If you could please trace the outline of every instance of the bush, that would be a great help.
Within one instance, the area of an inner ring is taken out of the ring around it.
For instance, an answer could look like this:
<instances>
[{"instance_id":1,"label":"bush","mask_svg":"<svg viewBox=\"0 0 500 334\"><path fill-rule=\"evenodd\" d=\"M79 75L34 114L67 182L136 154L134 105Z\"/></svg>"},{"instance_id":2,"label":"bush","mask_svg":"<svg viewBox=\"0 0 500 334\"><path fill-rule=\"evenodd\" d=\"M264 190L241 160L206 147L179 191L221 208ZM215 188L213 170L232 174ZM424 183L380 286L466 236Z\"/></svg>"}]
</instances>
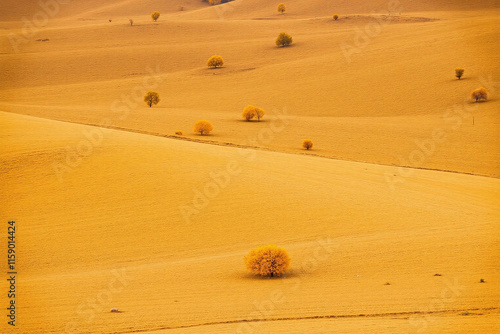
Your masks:
<instances>
[{"instance_id":1,"label":"bush","mask_svg":"<svg viewBox=\"0 0 500 334\"><path fill-rule=\"evenodd\" d=\"M264 110L260 108L257 108L256 106L255 111L255 116L256 116L258 121L260 121L263 117L265 114Z\"/></svg>"},{"instance_id":2,"label":"bush","mask_svg":"<svg viewBox=\"0 0 500 334\"><path fill-rule=\"evenodd\" d=\"M286 11L286 7L284 3L280 3L277 8L277 11L281 13L282 14Z\"/></svg>"},{"instance_id":3,"label":"bush","mask_svg":"<svg viewBox=\"0 0 500 334\"><path fill-rule=\"evenodd\" d=\"M156 22L160 16L160 12L156 11L151 14L152 19Z\"/></svg>"},{"instance_id":4,"label":"bush","mask_svg":"<svg viewBox=\"0 0 500 334\"><path fill-rule=\"evenodd\" d=\"M279 277L287 271L289 267L291 259L285 249L274 245L268 245L266 246L262 246L252 250L244 259L247 269L256 275L267 276L271 277L275 276Z\"/></svg>"},{"instance_id":5,"label":"bush","mask_svg":"<svg viewBox=\"0 0 500 334\"><path fill-rule=\"evenodd\" d=\"M194 132L196 133L200 133L200 135L207 135L213 130L213 126L212 125L209 121L205 120L200 120L196 122L194 126Z\"/></svg>"},{"instance_id":6,"label":"bush","mask_svg":"<svg viewBox=\"0 0 500 334\"><path fill-rule=\"evenodd\" d=\"M130 24L132 27L133 23L133 19L129 19Z\"/></svg>"},{"instance_id":7,"label":"bush","mask_svg":"<svg viewBox=\"0 0 500 334\"><path fill-rule=\"evenodd\" d=\"M283 47L292 44L293 40L291 36L284 32L281 32L278 36L275 43L276 43L277 46L279 46Z\"/></svg>"},{"instance_id":8,"label":"bush","mask_svg":"<svg viewBox=\"0 0 500 334\"><path fill-rule=\"evenodd\" d=\"M177 131L176 130L175 135L182 136L183 134L183 132L181 131Z\"/></svg>"},{"instance_id":9,"label":"bush","mask_svg":"<svg viewBox=\"0 0 500 334\"><path fill-rule=\"evenodd\" d=\"M214 55L208 59L207 64L208 67L212 67L215 68L223 66L224 62L223 58L221 56L217 55Z\"/></svg>"},{"instance_id":10,"label":"bush","mask_svg":"<svg viewBox=\"0 0 500 334\"><path fill-rule=\"evenodd\" d=\"M478 102L480 100L487 100L487 96L488 94L487 90L483 87L476 89L471 93L471 98L475 100L475 102Z\"/></svg>"},{"instance_id":11,"label":"bush","mask_svg":"<svg viewBox=\"0 0 500 334\"><path fill-rule=\"evenodd\" d=\"M307 139L303 141L302 146L304 148L307 150L311 149L313 146L313 142L311 140Z\"/></svg>"},{"instance_id":12,"label":"bush","mask_svg":"<svg viewBox=\"0 0 500 334\"><path fill-rule=\"evenodd\" d=\"M247 121L249 121L255 117L256 115L255 107L251 105L248 105L248 106L244 108L242 115L243 118Z\"/></svg>"},{"instance_id":13,"label":"bush","mask_svg":"<svg viewBox=\"0 0 500 334\"><path fill-rule=\"evenodd\" d=\"M339 16L338 14L334 14L333 17L334 20L337 20Z\"/></svg>"},{"instance_id":14,"label":"bush","mask_svg":"<svg viewBox=\"0 0 500 334\"><path fill-rule=\"evenodd\" d=\"M461 68L457 68L456 70L455 68L455 75L460 81L460 79L463 75L464 71L465 70Z\"/></svg>"},{"instance_id":15,"label":"bush","mask_svg":"<svg viewBox=\"0 0 500 334\"><path fill-rule=\"evenodd\" d=\"M144 102L146 102L149 106L151 108L153 104L155 105L159 103L160 99L159 95L157 92L153 91L149 91L144 97Z\"/></svg>"}]
</instances>

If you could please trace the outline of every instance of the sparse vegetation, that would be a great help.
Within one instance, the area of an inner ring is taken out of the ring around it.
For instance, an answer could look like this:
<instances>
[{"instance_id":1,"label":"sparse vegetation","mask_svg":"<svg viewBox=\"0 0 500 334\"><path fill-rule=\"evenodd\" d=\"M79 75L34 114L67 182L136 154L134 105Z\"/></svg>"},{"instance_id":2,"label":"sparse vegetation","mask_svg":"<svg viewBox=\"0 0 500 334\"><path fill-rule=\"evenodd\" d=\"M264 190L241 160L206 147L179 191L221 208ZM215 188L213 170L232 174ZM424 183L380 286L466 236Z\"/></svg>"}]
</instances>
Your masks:
<instances>
[{"instance_id":1,"label":"sparse vegetation","mask_svg":"<svg viewBox=\"0 0 500 334\"><path fill-rule=\"evenodd\" d=\"M177 131L176 130L175 135L182 136L183 134L183 132L181 131Z\"/></svg>"},{"instance_id":2,"label":"sparse vegetation","mask_svg":"<svg viewBox=\"0 0 500 334\"><path fill-rule=\"evenodd\" d=\"M313 142L311 140L307 139L303 141L302 146L304 148L307 150L311 149L313 146Z\"/></svg>"},{"instance_id":3,"label":"sparse vegetation","mask_svg":"<svg viewBox=\"0 0 500 334\"><path fill-rule=\"evenodd\" d=\"M224 61L222 57L218 55L213 55L208 59L207 64L208 67L212 67L214 68L221 67L224 65Z\"/></svg>"},{"instance_id":4,"label":"sparse vegetation","mask_svg":"<svg viewBox=\"0 0 500 334\"><path fill-rule=\"evenodd\" d=\"M338 14L334 14L333 17L334 20L336 20L340 17L339 16Z\"/></svg>"},{"instance_id":5,"label":"sparse vegetation","mask_svg":"<svg viewBox=\"0 0 500 334\"><path fill-rule=\"evenodd\" d=\"M160 16L160 12L156 11L151 14L152 19L156 22Z\"/></svg>"},{"instance_id":6,"label":"sparse vegetation","mask_svg":"<svg viewBox=\"0 0 500 334\"><path fill-rule=\"evenodd\" d=\"M485 283L485 280L481 278L480 281L480 283Z\"/></svg>"},{"instance_id":7,"label":"sparse vegetation","mask_svg":"<svg viewBox=\"0 0 500 334\"><path fill-rule=\"evenodd\" d=\"M259 121L264 117L265 113L263 109L256 107L255 110L255 116L256 116L258 121Z\"/></svg>"},{"instance_id":8,"label":"sparse vegetation","mask_svg":"<svg viewBox=\"0 0 500 334\"><path fill-rule=\"evenodd\" d=\"M149 106L151 108L153 104L154 105L158 104L160 100L159 94L157 92L153 91L148 91L144 97L144 102L146 102Z\"/></svg>"},{"instance_id":9,"label":"sparse vegetation","mask_svg":"<svg viewBox=\"0 0 500 334\"><path fill-rule=\"evenodd\" d=\"M213 126L212 125L209 121L205 120L200 120L196 122L194 126L194 132L196 133L200 133L200 135L208 135L213 130Z\"/></svg>"},{"instance_id":10,"label":"sparse vegetation","mask_svg":"<svg viewBox=\"0 0 500 334\"><path fill-rule=\"evenodd\" d=\"M463 75L464 71L465 70L461 68L457 68L456 70L455 68L455 76L460 80Z\"/></svg>"},{"instance_id":11,"label":"sparse vegetation","mask_svg":"<svg viewBox=\"0 0 500 334\"><path fill-rule=\"evenodd\" d=\"M471 93L471 98L477 102L481 100L487 100L488 94L487 90L483 87L476 89Z\"/></svg>"},{"instance_id":12,"label":"sparse vegetation","mask_svg":"<svg viewBox=\"0 0 500 334\"><path fill-rule=\"evenodd\" d=\"M277 11L281 13L282 14L286 11L286 7L284 3L280 3L277 8Z\"/></svg>"},{"instance_id":13,"label":"sparse vegetation","mask_svg":"<svg viewBox=\"0 0 500 334\"><path fill-rule=\"evenodd\" d=\"M291 260L287 252L284 248L273 245L268 245L266 246L262 246L252 250L244 259L247 269L257 275L272 277L276 276L278 277L285 273L288 270Z\"/></svg>"},{"instance_id":14,"label":"sparse vegetation","mask_svg":"<svg viewBox=\"0 0 500 334\"><path fill-rule=\"evenodd\" d=\"M243 111L242 116L246 121L249 121L253 119L256 115L255 107L251 105L249 105L245 107Z\"/></svg>"},{"instance_id":15,"label":"sparse vegetation","mask_svg":"<svg viewBox=\"0 0 500 334\"><path fill-rule=\"evenodd\" d=\"M289 45L292 44L293 40L293 39L291 36L284 32L281 32L278 36L275 43L276 43L277 46L284 47Z\"/></svg>"},{"instance_id":16,"label":"sparse vegetation","mask_svg":"<svg viewBox=\"0 0 500 334\"><path fill-rule=\"evenodd\" d=\"M129 22L132 27L134 22L133 20L134 19L129 19Z\"/></svg>"}]
</instances>

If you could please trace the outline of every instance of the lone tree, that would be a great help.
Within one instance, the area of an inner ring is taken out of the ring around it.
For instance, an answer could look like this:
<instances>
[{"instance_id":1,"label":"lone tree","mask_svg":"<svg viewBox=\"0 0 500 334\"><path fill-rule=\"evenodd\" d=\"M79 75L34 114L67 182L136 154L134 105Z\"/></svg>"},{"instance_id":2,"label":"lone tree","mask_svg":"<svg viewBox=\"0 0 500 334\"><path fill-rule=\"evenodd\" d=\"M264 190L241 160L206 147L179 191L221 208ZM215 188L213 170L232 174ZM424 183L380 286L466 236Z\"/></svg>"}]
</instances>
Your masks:
<instances>
[{"instance_id":1,"label":"lone tree","mask_svg":"<svg viewBox=\"0 0 500 334\"><path fill-rule=\"evenodd\" d=\"M264 117L265 113L263 109L256 107L255 110L255 116L256 116L258 121L259 121Z\"/></svg>"},{"instance_id":2,"label":"lone tree","mask_svg":"<svg viewBox=\"0 0 500 334\"><path fill-rule=\"evenodd\" d=\"M134 23L133 19L129 19L129 22L132 27L133 25L133 21Z\"/></svg>"},{"instance_id":3,"label":"lone tree","mask_svg":"<svg viewBox=\"0 0 500 334\"><path fill-rule=\"evenodd\" d=\"M455 68L455 75L460 81L460 79L463 75L464 71L465 70L461 68L457 68L456 70Z\"/></svg>"},{"instance_id":4,"label":"lone tree","mask_svg":"<svg viewBox=\"0 0 500 334\"><path fill-rule=\"evenodd\" d=\"M152 19L156 22L160 16L160 12L156 11L151 14Z\"/></svg>"},{"instance_id":5,"label":"lone tree","mask_svg":"<svg viewBox=\"0 0 500 334\"><path fill-rule=\"evenodd\" d=\"M481 100L487 100L488 93L486 89L483 87L476 89L471 93L471 98L475 100L475 102L477 102Z\"/></svg>"},{"instance_id":6,"label":"lone tree","mask_svg":"<svg viewBox=\"0 0 500 334\"><path fill-rule=\"evenodd\" d=\"M245 107L243 111L242 116L246 121L250 121L252 119L256 116L256 109L254 106L250 105L249 105Z\"/></svg>"},{"instance_id":7,"label":"lone tree","mask_svg":"<svg viewBox=\"0 0 500 334\"><path fill-rule=\"evenodd\" d=\"M151 108L153 104L155 105L159 103L160 99L159 95L157 92L153 91L149 91L144 97L144 102L146 102L149 106Z\"/></svg>"},{"instance_id":8,"label":"lone tree","mask_svg":"<svg viewBox=\"0 0 500 334\"><path fill-rule=\"evenodd\" d=\"M337 20L339 16L338 14L334 14L333 17L334 20Z\"/></svg>"},{"instance_id":9,"label":"lone tree","mask_svg":"<svg viewBox=\"0 0 500 334\"><path fill-rule=\"evenodd\" d=\"M307 139L303 141L302 146L304 148L307 150L311 149L313 146L313 142L311 140Z\"/></svg>"},{"instance_id":10,"label":"lone tree","mask_svg":"<svg viewBox=\"0 0 500 334\"><path fill-rule=\"evenodd\" d=\"M281 32L278 36L275 43L276 43L277 46L284 47L289 45L292 44L293 40L291 36L284 32Z\"/></svg>"},{"instance_id":11,"label":"lone tree","mask_svg":"<svg viewBox=\"0 0 500 334\"><path fill-rule=\"evenodd\" d=\"M278 277L285 273L288 270L291 260L287 252L284 248L273 245L268 245L259 247L250 251L248 255L244 257L246 268L253 273L257 275L272 277L276 276Z\"/></svg>"},{"instance_id":12,"label":"lone tree","mask_svg":"<svg viewBox=\"0 0 500 334\"><path fill-rule=\"evenodd\" d=\"M280 3L277 8L277 11L281 13L282 14L286 11L286 7L284 3Z\"/></svg>"},{"instance_id":13,"label":"lone tree","mask_svg":"<svg viewBox=\"0 0 500 334\"><path fill-rule=\"evenodd\" d=\"M205 120L200 120L196 122L194 126L194 132L196 133L200 133L200 135L207 135L213 130L213 126L212 125L209 121Z\"/></svg>"},{"instance_id":14,"label":"lone tree","mask_svg":"<svg viewBox=\"0 0 500 334\"><path fill-rule=\"evenodd\" d=\"M222 57L218 55L213 55L208 59L207 64L208 67L214 67L212 68L222 67L224 63L224 61Z\"/></svg>"}]
</instances>

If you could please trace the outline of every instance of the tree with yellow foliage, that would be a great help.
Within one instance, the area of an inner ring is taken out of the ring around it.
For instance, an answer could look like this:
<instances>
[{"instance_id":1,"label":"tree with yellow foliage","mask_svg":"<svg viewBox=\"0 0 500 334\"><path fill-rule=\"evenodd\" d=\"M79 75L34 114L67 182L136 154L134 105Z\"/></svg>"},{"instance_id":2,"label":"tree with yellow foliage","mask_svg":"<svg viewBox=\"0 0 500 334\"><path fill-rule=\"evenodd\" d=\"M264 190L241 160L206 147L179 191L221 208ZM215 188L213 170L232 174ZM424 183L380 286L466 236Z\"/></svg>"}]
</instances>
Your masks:
<instances>
[{"instance_id":1,"label":"tree with yellow foliage","mask_svg":"<svg viewBox=\"0 0 500 334\"><path fill-rule=\"evenodd\" d=\"M307 139L303 141L302 146L304 148L307 150L311 149L313 146L313 142L311 140Z\"/></svg>"},{"instance_id":2,"label":"tree with yellow foliage","mask_svg":"<svg viewBox=\"0 0 500 334\"><path fill-rule=\"evenodd\" d=\"M214 67L212 68L222 67L224 63L224 61L222 57L218 55L213 55L208 59L207 64L208 67Z\"/></svg>"},{"instance_id":3,"label":"tree with yellow foliage","mask_svg":"<svg viewBox=\"0 0 500 334\"><path fill-rule=\"evenodd\" d=\"M464 69L462 68L459 68L455 69L455 76L460 80L463 75L464 71Z\"/></svg>"},{"instance_id":4,"label":"tree with yellow foliage","mask_svg":"<svg viewBox=\"0 0 500 334\"><path fill-rule=\"evenodd\" d=\"M151 14L152 19L156 22L160 16L160 12L156 11Z\"/></svg>"},{"instance_id":5,"label":"tree with yellow foliage","mask_svg":"<svg viewBox=\"0 0 500 334\"><path fill-rule=\"evenodd\" d=\"M196 122L194 126L194 132L196 133L200 133L200 135L207 135L213 130L213 126L212 125L209 121L205 120L200 120Z\"/></svg>"},{"instance_id":6,"label":"tree with yellow foliage","mask_svg":"<svg viewBox=\"0 0 500 334\"><path fill-rule=\"evenodd\" d=\"M265 114L264 110L260 108L256 107L255 110L255 116L256 116L258 121L260 121L263 117Z\"/></svg>"},{"instance_id":7,"label":"tree with yellow foliage","mask_svg":"<svg viewBox=\"0 0 500 334\"><path fill-rule=\"evenodd\" d=\"M292 44L293 40L293 39L291 36L284 32L281 32L278 36L275 42L277 46L284 47L289 45Z\"/></svg>"},{"instance_id":8,"label":"tree with yellow foliage","mask_svg":"<svg viewBox=\"0 0 500 334\"><path fill-rule=\"evenodd\" d=\"M486 89L483 87L476 89L471 93L471 98L477 102L480 100L487 100L488 93Z\"/></svg>"},{"instance_id":9,"label":"tree with yellow foliage","mask_svg":"<svg viewBox=\"0 0 500 334\"><path fill-rule=\"evenodd\" d=\"M284 3L280 3L277 8L277 11L281 13L282 14L286 11L286 7Z\"/></svg>"},{"instance_id":10,"label":"tree with yellow foliage","mask_svg":"<svg viewBox=\"0 0 500 334\"><path fill-rule=\"evenodd\" d=\"M250 121L252 119L256 116L256 112L255 109L256 109L253 105L249 105L245 107L243 111L242 116L246 121Z\"/></svg>"},{"instance_id":11,"label":"tree with yellow foliage","mask_svg":"<svg viewBox=\"0 0 500 334\"><path fill-rule=\"evenodd\" d=\"M333 17L334 20L337 20L339 16L338 14L334 14Z\"/></svg>"},{"instance_id":12,"label":"tree with yellow foliage","mask_svg":"<svg viewBox=\"0 0 500 334\"><path fill-rule=\"evenodd\" d=\"M148 91L144 97L144 102L146 102L149 106L151 108L153 104L155 105L159 103L160 99L159 95L157 92L153 91Z\"/></svg>"},{"instance_id":13,"label":"tree with yellow foliage","mask_svg":"<svg viewBox=\"0 0 500 334\"><path fill-rule=\"evenodd\" d=\"M288 270L291 260L287 252L284 248L273 245L269 245L256 248L250 251L244 258L245 263L248 270L257 275L274 277L275 276L279 277Z\"/></svg>"}]
</instances>

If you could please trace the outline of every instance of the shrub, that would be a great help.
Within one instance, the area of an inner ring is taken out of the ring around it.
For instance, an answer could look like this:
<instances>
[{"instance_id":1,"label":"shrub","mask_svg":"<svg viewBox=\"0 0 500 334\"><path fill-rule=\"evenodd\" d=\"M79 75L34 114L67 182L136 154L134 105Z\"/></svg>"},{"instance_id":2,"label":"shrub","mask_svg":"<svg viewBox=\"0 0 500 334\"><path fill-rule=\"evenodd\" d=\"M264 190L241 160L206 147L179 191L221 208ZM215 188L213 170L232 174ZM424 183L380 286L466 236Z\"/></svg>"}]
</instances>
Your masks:
<instances>
[{"instance_id":1,"label":"shrub","mask_svg":"<svg viewBox=\"0 0 500 334\"><path fill-rule=\"evenodd\" d=\"M194 126L194 132L199 133L201 134L199 135L207 135L213 130L213 126L212 125L209 121L205 120L200 120L196 122Z\"/></svg>"},{"instance_id":2,"label":"shrub","mask_svg":"<svg viewBox=\"0 0 500 334\"><path fill-rule=\"evenodd\" d=\"M269 245L265 246L262 246L252 250L244 259L247 269L256 275L267 276L271 277L275 276L279 277L287 271L291 260L287 252L284 248L278 247L274 245Z\"/></svg>"},{"instance_id":3,"label":"shrub","mask_svg":"<svg viewBox=\"0 0 500 334\"><path fill-rule=\"evenodd\" d=\"M149 91L144 97L144 102L146 102L149 106L151 108L153 104L155 105L159 103L160 99L159 95L157 92L153 91Z\"/></svg>"},{"instance_id":4,"label":"shrub","mask_svg":"<svg viewBox=\"0 0 500 334\"><path fill-rule=\"evenodd\" d=\"M152 19L156 22L160 16L160 12L156 11L151 14Z\"/></svg>"},{"instance_id":5,"label":"shrub","mask_svg":"<svg viewBox=\"0 0 500 334\"><path fill-rule=\"evenodd\" d=\"M260 108L257 108L256 106L255 111L255 116L256 116L258 121L260 121L263 117L265 114L264 110Z\"/></svg>"},{"instance_id":6,"label":"shrub","mask_svg":"<svg viewBox=\"0 0 500 334\"><path fill-rule=\"evenodd\" d=\"M302 146L304 148L307 150L311 149L313 146L313 142L311 140L307 139L303 141Z\"/></svg>"},{"instance_id":7,"label":"shrub","mask_svg":"<svg viewBox=\"0 0 500 334\"><path fill-rule=\"evenodd\" d=\"M478 102L480 100L487 100L487 94L488 96L487 90L483 87L476 89L471 93L471 98L475 100L475 102Z\"/></svg>"},{"instance_id":8,"label":"shrub","mask_svg":"<svg viewBox=\"0 0 500 334\"><path fill-rule=\"evenodd\" d=\"M279 46L283 47L292 44L293 40L291 36L284 32L281 32L278 36L275 43L276 43L277 46Z\"/></svg>"},{"instance_id":9,"label":"shrub","mask_svg":"<svg viewBox=\"0 0 500 334\"><path fill-rule=\"evenodd\" d=\"M286 7L284 3L280 3L277 8L277 11L281 13L282 14L286 11Z\"/></svg>"},{"instance_id":10,"label":"shrub","mask_svg":"<svg viewBox=\"0 0 500 334\"><path fill-rule=\"evenodd\" d=\"M210 5L219 5L221 2L221 0L210 0L208 1Z\"/></svg>"},{"instance_id":11,"label":"shrub","mask_svg":"<svg viewBox=\"0 0 500 334\"><path fill-rule=\"evenodd\" d=\"M246 121L250 121L252 119L256 116L256 109L254 106L250 105L249 105L245 107L243 111L242 116Z\"/></svg>"},{"instance_id":12,"label":"shrub","mask_svg":"<svg viewBox=\"0 0 500 334\"><path fill-rule=\"evenodd\" d=\"M208 59L207 64L208 67L212 67L215 68L223 66L224 62L223 58L221 56L217 55L214 55Z\"/></svg>"},{"instance_id":13,"label":"shrub","mask_svg":"<svg viewBox=\"0 0 500 334\"><path fill-rule=\"evenodd\" d=\"M339 16L338 14L334 14L333 17L334 20L337 20Z\"/></svg>"},{"instance_id":14,"label":"shrub","mask_svg":"<svg viewBox=\"0 0 500 334\"><path fill-rule=\"evenodd\" d=\"M176 130L175 135L182 136L183 134L183 132L181 131L177 131Z\"/></svg>"},{"instance_id":15,"label":"shrub","mask_svg":"<svg viewBox=\"0 0 500 334\"><path fill-rule=\"evenodd\" d=\"M455 68L455 75L460 81L460 79L463 75L464 71L465 70L461 68L457 68L456 70Z\"/></svg>"},{"instance_id":16,"label":"shrub","mask_svg":"<svg viewBox=\"0 0 500 334\"><path fill-rule=\"evenodd\" d=\"M133 19L129 19L130 25L133 26L133 21L134 23Z\"/></svg>"}]
</instances>

